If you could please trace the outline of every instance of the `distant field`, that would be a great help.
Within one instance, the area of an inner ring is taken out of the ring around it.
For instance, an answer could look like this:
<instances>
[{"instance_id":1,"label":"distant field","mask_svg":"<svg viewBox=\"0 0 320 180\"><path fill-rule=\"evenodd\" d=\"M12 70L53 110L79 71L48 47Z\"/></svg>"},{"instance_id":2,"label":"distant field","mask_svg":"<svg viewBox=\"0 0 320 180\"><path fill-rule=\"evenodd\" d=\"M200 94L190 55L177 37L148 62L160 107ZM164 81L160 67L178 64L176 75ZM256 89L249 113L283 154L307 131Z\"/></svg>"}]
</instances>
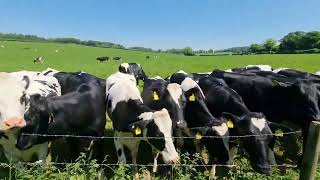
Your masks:
<instances>
[{"instance_id":1,"label":"distant field","mask_svg":"<svg viewBox=\"0 0 320 180\"><path fill-rule=\"evenodd\" d=\"M215 69L226 69L234 67L241 67L250 64L268 64L275 68L280 67L288 67L313 72L320 70L320 54L286 55L266 55L220 56L195 56L191 57L161 53L149 53L136 51L116 49L106 48L98 48L70 44L38 43L32 42L16 42L0 41L0 45L4 45L6 48L0 48L0 71L9 71L7 72L22 70L43 70L49 67L64 71L85 71L96 75L100 77L104 78L116 71L120 63L125 62L136 62L141 64L148 75L153 76L159 75L165 77L176 71L183 69L187 72L206 72ZM95 60L99 56L121 56L124 60L101 63ZM43 56L45 60L45 64L34 64L33 59L37 56ZM152 57L156 54L159 58L155 59ZM149 55L150 59L144 58ZM58 53L54 52L58 49Z\"/></svg>"},{"instance_id":2,"label":"distant field","mask_svg":"<svg viewBox=\"0 0 320 180\"><path fill-rule=\"evenodd\" d=\"M183 70L187 72L207 72L216 69L227 69L235 67L242 67L251 64L268 64L275 68L282 67L288 67L302 70L310 72L320 71L320 54L284 55L254 55L232 56L195 56L191 57L160 53L153 53L116 49L88 47L71 44L37 43L33 42L16 42L0 41L0 45L4 45L4 48L0 48L0 71L4 71L9 72L21 70L34 70L38 71L43 70L49 67L62 71L83 71L105 78L109 75L117 71L119 64L125 62L136 62L142 65L148 76L154 76L158 75L165 77L179 70ZM296 179L298 175L296 170L289 170L284 177L277 170L270 176L259 175L248 170L248 165L242 167L243 163L241 159L236 169L233 169L233 179ZM96 60L97 56L120 56L124 59L121 61L113 61L102 63ZM34 64L33 59L38 56L43 56L44 60L44 64ZM150 59L146 59L146 56L150 56ZM158 58L154 58L155 54Z\"/></svg>"}]
</instances>

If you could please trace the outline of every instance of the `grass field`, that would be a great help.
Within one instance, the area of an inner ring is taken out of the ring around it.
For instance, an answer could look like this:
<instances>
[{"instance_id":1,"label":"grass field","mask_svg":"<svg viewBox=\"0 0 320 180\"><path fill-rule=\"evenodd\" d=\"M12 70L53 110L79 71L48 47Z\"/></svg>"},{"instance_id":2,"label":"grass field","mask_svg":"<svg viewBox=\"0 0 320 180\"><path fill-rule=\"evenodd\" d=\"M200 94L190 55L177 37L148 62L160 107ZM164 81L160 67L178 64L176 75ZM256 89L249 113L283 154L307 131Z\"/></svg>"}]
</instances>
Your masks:
<instances>
[{"instance_id":1,"label":"grass field","mask_svg":"<svg viewBox=\"0 0 320 180\"><path fill-rule=\"evenodd\" d=\"M310 72L314 72L320 70L320 55L309 54L303 55L255 55L233 56L194 56L190 57L161 53L150 53L135 51L116 49L102 48L98 48L68 44L61 44L45 43L0 41L0 45L6 46L0 49L0 71L11 72L21 70L34 70L38 71L43 70L49 67L62 71L83 71L105 78L109 75L117 71L119 64L123 62L136 62L142 65L147 75L152 77L158 75L165 77L181 69L187 72L207 72L216 69L228 69L234 67L242 67L249 64L268 64L275 68L282 67L288 67L302 70ZM270 177L258 175L249 171L247 166L234 169L233 179L297 179L298 172L294 170L290 170L286 176L280 176L277 171ZM95 60L99 56L121 56L123 60L101 63ZM33 59L38 56L43 56L44 60L44 64L34 64ZM159 58L152 58L156 54ZM150 59L144 58L148 55ZM238 175L241 170L241 177ZM239 166L243 165L240 161ZM33 174L33 172L25 171L30 173ZM58 53L54 52L58 49Z\"/></svg>"}]
</instances>

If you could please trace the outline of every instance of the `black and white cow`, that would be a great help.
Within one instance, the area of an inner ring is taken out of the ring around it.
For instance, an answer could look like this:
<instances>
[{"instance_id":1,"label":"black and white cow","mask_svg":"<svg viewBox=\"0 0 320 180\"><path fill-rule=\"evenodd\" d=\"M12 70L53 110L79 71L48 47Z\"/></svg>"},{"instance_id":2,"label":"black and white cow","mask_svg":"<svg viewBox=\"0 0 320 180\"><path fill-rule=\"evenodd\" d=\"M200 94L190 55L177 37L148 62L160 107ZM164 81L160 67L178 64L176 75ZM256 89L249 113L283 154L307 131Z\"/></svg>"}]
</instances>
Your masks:
<instances>
[{"instance_id":1,"label":"black and white cow","mask_svg":"<svg viewBox=\"0 0 320 180\"><path fill-rule=\"evenodd\" d=\"M320 81L320 77L314 74L309 73L293 69L288 69L288 68L286 69L279 69L278 71L274 71L278 74L285 76L289 78L306 79L311 80Z\"/></svg>"},{"instance_id":2,"label":"black and white cow","mask_svg":"<svg viewBox=\"0 0 320 180\"><path fill-rule=\"evenodd\" d=\"M109 57L107 56L99 56L101 57L97 57L96 60L100 61L102 64L102 62L110 60L109 59Z\"/></svg>"},{"instance_id":3,"label":"black and white cow","mask_svg":"<svg viewBox=\"0 0 320 180\"><path fill-rule=\"evenodd\" d=\"M242 138L238 140L243 141L244 148L249 155L250 161L254 170L263 173L270 173L271 169L270 167L269 156L273 164L274 162L272 147L273 144L269 144L275 139L271 136L258 136L260 135L269 134L273 134L264 115L261 113L252 112L247 108L239 94L229 87L227 85L223 80L211 77L206 77L199 80L199 86L203 91L206 98L205 101L210 111L215 117L219 117L223 115L229 118L233 123L235 127L230 130L230 134L234 136L251 135L257 135L250 138Z\"/></svg>"},{"instance_id":4,"label":"black and white cow","mask_svg":"<svg viewBox=\"0 0 320 180\"><path fill-rule=\"evenodd\" d=\"M303 131L304 138L306 138L310 121L318 121L320 118L320 113L318 101L320 94L316 84L309 81L299 80L291 80L287 78L286 82L279 81L283 78L281 75L276 76L278 74L267 74L267 78L260 75L246 74L230 73L219 71L213 71L211 76L218 78L224 79L225 82L240 95L247 106L252 111L261 112L266 116L269 121L278 122L286 121L300 127ZM281 78L277 77L281 76Z\"/></svg>"},{"instance_id":5,"label":"black and white cow","mask_svg":"<svg viewBox=\"0 0 320 180\"><path fill-rule=\"evenodd\" d=\"M32 95L30 98L30 109L25 113L26 127L22 128L18 138L16 147L22 150L29 149L35 145L50 141L59 137L30 136L24 133L33 133L45 135L45 134L52 135L62 135L66 134L73 135L96 136L103 136L106 119L105 108L104 92L101 91L100 82L93 78L89 80L92 77L82 74L88 79L88 83L83 83L74 91L65 94L61 96L51 96L43 97L38 94ZM82 147L76 148L80 145L73 142L81 142L77 139L74 139L72 144L76 146L73 154L74 158L78 157Z\"/></svg>"},{"instance_id":6,"label":"black and white cow","mask_svg":"<svg viewBox=\"0 0 320 180\"><path fill-rule=\"evenodd\" d=\"M58 80L60 85L61 85L61 89L62 95L75 91L79 88L79 86L85 83L88 83L92 81L96 82L99 85L101 92L105 92L105 80L84 72L58 72L53 74L53 76ZM101 98L105 99L105 95L104 94Z\"/></svg>"},{"instance_id":7,"label":"black and white cow","mask_svg":"<svg viewBox=\"0 0 320 180\"><path fill-rule=\"evenodd\" d=\"M47 77L39 75L35 75L37 72L25 71L10 73L10 75L20 82L25 83L27 80L28 87L25 89L20 89L15 86L8 83L7 88L11 91L8 93L16 96L18 92L22 94L19 101L16 100L9 95L2 92L0 93L2 97L3 96L7 97L6 99L11 101L11 103L6 102L6 103L0 100L0 104L4 103L1 112L2 115L5 115L11 111L21 111L22 107L23 111L20 118L11 118L11 123L10 121L5 124L12 127L16 126L19 127L5 131L5 136L8 138L1 138L1 144L3 147L6 158L10 161L17 162L22 161L26 162L39 160L42 161L46 159L48 148L48 144L46 143L40 144L29 149L25 151L22 151L16 148L15 145L17 140L18 132L20 128L25 126L25 121L23 115L26 110L30 106L29 101L29 97L34 94L38 93L42 96L46 96L49 94L55 93L56 95L60 95L61 93L60 87L58 82L55 78L51 77ZM15 105L16 108L12 108L10 104ZM6 88L1 88L1 90L5 90ZM22 122L19 124L20 120Z\"/></svg>"},{"instance_id":8,"label":"black and white cow","mask_svg":"<svg viewBox=\"0 0 320 180\"><path fill-rule=\"evenodd\" d=\"M155 112L145 105L144 105L138 89L135 83L134 76L118 72L108 77L107 82L106 81L107 87L106 91L107 97L107 108L108 114L112 121L115 132L114 136L116 137L114 141L120 163L127 163L128 160L123 149L128 148L131 154L132 163L136 164L139 144L141 139L132 140L120 137L132 137L137 136L142 138L148 142L153 148L156 154L161 154L165 163L169 164L173 164L177 162L179 158L178 154L175 149L172 138L172 121L166 108ZM155 139L149 137L159 137ZM157 155L154 156L156 162Z\"/></svg>"},{"instance_id":9,"label":"black and white cow","mask_svg":"<svg viewBox=\"0 0 320 180\"><path fill-rule=\"evenodd\" d=\"M146 79L147 77L143 69L140 64L134 63L124 63L120 64L120 65L118 69L119 71L120 72L133 75L136 79L138 85L139 84L139 80L140 80L144 81L145 77Z\"/></svg>"}]
</instances>

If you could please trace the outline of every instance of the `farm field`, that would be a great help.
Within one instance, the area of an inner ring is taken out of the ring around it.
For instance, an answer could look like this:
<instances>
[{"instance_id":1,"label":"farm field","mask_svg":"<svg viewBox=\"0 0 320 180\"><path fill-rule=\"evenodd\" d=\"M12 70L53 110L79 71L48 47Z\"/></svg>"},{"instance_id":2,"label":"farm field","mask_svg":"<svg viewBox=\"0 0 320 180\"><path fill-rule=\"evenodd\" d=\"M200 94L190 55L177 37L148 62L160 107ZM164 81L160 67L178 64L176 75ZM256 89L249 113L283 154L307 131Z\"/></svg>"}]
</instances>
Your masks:
<instances>
[{"instance_id":1,"label":"farm field","mask_svg":"<svg viewBox=\"0 0 320 180\"><path fill-rule=\"evenodd\" d=\"M251 64L266 64L270 65L274 68L283 67L287 67L307 71L312 73L320 70L320 54L279 55L254 55L232 56L184 56L162 53L152 53L128 50L105 48L99 48L67 44L44 43L28 42L0 41L0 45L5 47L0 49L0 71L9 72L23 70L41 71L49 67L62 71L84 71L102 78L104 78L117 71L119 64L126 62L137 62L142 66L147 75L151 77L156 76L166 77L179 70L183 70L187 72L207 72L216 69L227 69L235 67L242 67ZM240 166L233 169L230 179L298 179L298 172L295 170L288 170L286 175L281 175L278 169L270 176L259 175L251 171L247 162L242 158L235 163ZM123 61L112 61L101 63L95 59L99 56L121 56ZM25 174L42 175L42 170L24 170ZM34 64L33 61L36 56L43 56L44 64ZM48 169L54 173L60 174L56 169ZM77 169L71 172L76 174L82 170ZM81 176L75 176L75 179L85 179ZM178 173L188 173L178 169ZM150 59L146 59L146 56L150 56ZM319 170L318 172L318 178L320 178ZM60 177L58 175L49 177ZM158 55L158 59L153 57ZM63 176L63 172L59 175Z\"/></svg>"}]
</instances>

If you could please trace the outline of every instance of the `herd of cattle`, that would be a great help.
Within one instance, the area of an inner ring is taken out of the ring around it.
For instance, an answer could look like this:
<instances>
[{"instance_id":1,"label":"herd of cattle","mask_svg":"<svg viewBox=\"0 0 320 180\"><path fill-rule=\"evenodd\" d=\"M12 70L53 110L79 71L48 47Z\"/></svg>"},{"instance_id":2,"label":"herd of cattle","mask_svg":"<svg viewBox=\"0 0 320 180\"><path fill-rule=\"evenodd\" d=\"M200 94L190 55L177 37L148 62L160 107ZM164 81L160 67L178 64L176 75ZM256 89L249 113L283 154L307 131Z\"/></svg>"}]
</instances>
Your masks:
<instances>
[{"instance_id":1,"label":"herd of cattle","mask_svg":"<svg viewBox=\"0 0 320 180\"><path fill-rule=\"evenodd\" d=\"M209 73L187 73L179 71L164 79L160 77L151 78L147 76L140 65L135 63L122 63L119 67L119 71L104 80L84 72L60 72L51 68L41 72L23 71L8 73L0 72L0 130L1 134L0 143L3 148L3 153L10 162L21 162L44 161L48 154L48 143L60 138L54 135L105 136L106 112L112 121L114 132L114 142L119 162L136 164L139 145L141 140L147 142L153 150L154 164L155 172L159 153L164 163L169 164L179 163L179 155L177 151L184 152L199 152L206 148L209 155L209 164L231 164L239 146L247 153L252 167L255 171L266 174L271 173L271 165L276 163L273 151L276 137L272 135L278 128L284 132L291 131L297 127L302 130L302 135L305 142L310 122L320 120L319 100L320 94L320 76L292 69L285 68L274 70L269 66L263 65L257 65L223 71L215 70ZM137 86L139 80L145 81L141 95ZM181 137L195 137L190 144L187 139ZM78 143L78 138L69 140L74 144ZM236 138L231 136L246 136L250 136L246 138ZM72 153L75 157L79 156L80 151ZM127 137L141 137L134 140ZM289 126L280 125L285 121Z\"/></svg>"}]
</instances>

